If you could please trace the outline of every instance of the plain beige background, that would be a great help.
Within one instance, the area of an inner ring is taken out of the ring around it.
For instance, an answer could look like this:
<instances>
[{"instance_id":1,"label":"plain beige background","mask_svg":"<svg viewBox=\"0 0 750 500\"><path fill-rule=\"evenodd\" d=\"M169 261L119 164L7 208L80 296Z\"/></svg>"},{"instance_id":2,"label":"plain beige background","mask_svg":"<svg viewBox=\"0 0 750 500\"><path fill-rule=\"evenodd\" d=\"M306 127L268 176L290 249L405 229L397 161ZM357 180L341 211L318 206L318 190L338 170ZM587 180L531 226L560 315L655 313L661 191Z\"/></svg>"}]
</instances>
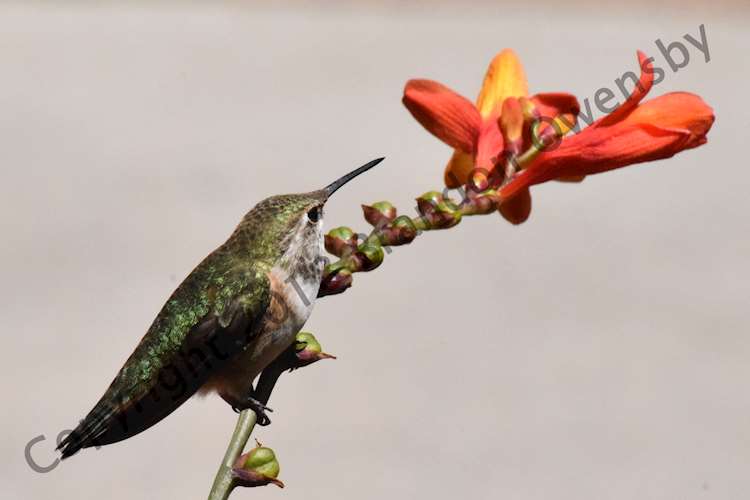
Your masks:
<instances>
[{"instance_id":1,"label":"plain beige background","mask_svg":"<svg viewBox=\"0 0 750 500\"><path fill-rule=\"evenodd\" d=\"M272 400L274 423L256 435L277 451L287 487L237 491L232 498L341 499L745 499L750 493L750 339L748 335L748 126L748 12L732 2L556 6L537 3L504 7L499 4L289 3L274 7L225 3L99 5L80 3L0 4L0 223L2 227L0 309L3 321L0 486L2 498L200 498L206 495L236 417L219 399L191 400L158 426L124 443L81 453L46 475L32 472L23 459L24 444L43 433L48 439L32 451L40 465L54 460L52 439L89 411L175 286L203 256L225 239L245 211L266 195L315 189L374 156L387 155L387 162L335 195L327 209L327 227L346 224L365 230L357 204L386 198L409 213L416 195L439 186L449 149L421 129L400 104L402 85L410 77L431 77L474 99L489 59L504 46L514 47L524 61L532 91L571 91L583 99L636 66L635 49L642 48L664 65L653 41L673 41L705 24L712 59L707 64L693 48L691 63L652 91L687 90L701 94L718 115L708 145L669 160L593 177L581 185L548 184L535 189L531 221L515 228L495 216L468 219L453 231L431 234L395 251L376 272L356 276L355 287L344 295L320 301L307 327L338 357L283 378Z\"/></svg>"}]
</instances>

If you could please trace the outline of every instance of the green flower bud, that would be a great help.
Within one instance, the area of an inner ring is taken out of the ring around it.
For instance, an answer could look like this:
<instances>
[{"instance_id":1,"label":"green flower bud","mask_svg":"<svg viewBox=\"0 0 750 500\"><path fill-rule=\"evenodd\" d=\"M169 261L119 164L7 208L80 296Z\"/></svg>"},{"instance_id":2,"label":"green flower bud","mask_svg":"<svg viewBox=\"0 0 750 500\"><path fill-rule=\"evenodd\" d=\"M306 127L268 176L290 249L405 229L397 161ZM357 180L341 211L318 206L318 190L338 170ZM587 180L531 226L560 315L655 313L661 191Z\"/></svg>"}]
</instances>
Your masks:
<instances>
[{"instance_id":1,"label":"green flower bud","mask_svg":"<svg viewBox=\"0 0 750 500\"><path fill-rule=\"evenodd\" d=\"M271 483L283 488L284 486L282 482L276 479L280 471L280 466L273 450L263 446L256 440L257 446L247 453L239 456L232 469L232 473L238 485L248 487L263 486Z\"/></svg>"},{"instance_id":2,"label":"green flower bud","mask_svg":"<svg viewBox=\"0 0 750 500\"><path fill-rule=\"evenodd\" d=\"M391 227L399 231L400 240L404 243L410 243L416 236L418 231L414 221L410 217L404 216L399 216L392 222Z\"/></svg>"},{"instance_id":3,"label":"green flower bud","mask_svg":"<svg viewBox=\"0 0 750 500\"><path fill-rule=\"evenodd\" d=\"M443 196L441 192L435 191L430 191L423 194L417 198L418 206L421 202L425 207L430 206L435 206L439 203L443 201Z\"/></svg>"},{"instance_id":4,"label":"green flower bud","mask_svg":"<svg viewBox=\"0 0 750 500\"><path fill-rule=\"evenodd\" d=\"M312 352L317 353L322 352L322 348L320 344L312 333L306 332L299 332L297 335L295 340L297 344L297 350L307 349Z\"/></svg>"},{"instance_id":5,"label":"green flower bud","mask_svg":"<svg viewBox=\"0 0 750 500\"><path fill-rule=\"evenodd\" d=\"M451 227L457 224L461 221L461 213L458 206L452 200L444 198L440 192L432 191L424 194L417 199L417 206L418 210L422 216L422 220L427 229L442 229Z\"/></svg>"},{"instance_id":6,"label":"green flower bud","mask_svg":"<svg viewBox=\"0 0 750 500\"><path fill-rule=\"evenodd\" d=\"M338 294L343 292L352 285L353 278L352 273L347 267L347 263L343 262L338 262L326 267L318 293L318 297Z\"/></svg>"},{"instance_id":7,"label":"green flower bud","mask_svg":"<svg viewBox=\"0 0 750 500\"><path fill-rule=\"evenodd\" d=\"M414 222L410 217L401 215L397 217L389 224L378 231L377 235L381 244L387 246L401 245L410 243L418 235L418 230Z\"/></svg>"},{"instance_id":8,"label":"green flower bud","mask_svg":"<svg viewBox=\"0 0 750 500\"><path fill-rule=\"evenodd\" d=\"M351 228L344 226L331 229L328 233L330 236L338 238L345 240L351 240L356 239L356 235Z\"/></svg>"},{"instance_id":9,"label":"green flower bud","mask_svg":"<svg viewBox=\"0 0 750 500\"><path fill-rule=\"evenodd\" d=\"M381 201L373 204L372 207L384 214L388 216L391 220L396 217L396 213L397 211L395 207L391 203L387 201Z\"/></svg>"},{"instance_id":10,"label":"green flower bud","mask_svg":"<svg viewBox=\"0 0 750 500\"><path fill-rule=\"evenodd\" d=\"M271 448L264 447L259 445L248 453L244 463L243 468L247 470L252 470L268 477L277 478L280 471L280 466L274 452Z\"/></svg>"},{"instance_id":11,"label":"green flower bud","mask_svg":"<svg viewBox=\"0 0 750 500\"><path fill-rule=\"evenodd\" d=\"M299 361L298 367L306 366L316 361L323 359L336 359L336 357L322 351L322 347L314 335L308 332L301 332L297 334L295 341L296 356Z\"/></svg>"},{"instance_id":12,"label":"green flower bud","mask_svg":"<svg viewBox=\"0 0 750 500\"><path fill-rule=\"evenodd\" d=\"M440 219L438 227L442 229L452 227L458 224L462 219L462 213L456 204L449 200L438 204L437 211L440 215Z\"/></svg>"},{"instance_id":13,"label":"green flower bud","mask_svg":"<svg viewBox=\"0 0 750 500\"><path fill-rule=\"evenodd\" d=\"M395 207L388 201L379 201L370 206L362 205L365 219L373 226L383 226L394 219L396 217L397 211Z\"/></svg>"},{"instance_id":14,"label":"green flower bud","mask_svg":"<svg viewBox=\"0 0 750 500\"><path fill-rule=\"evenodd\" d=\"M324 237L326 250L330 253L336 256L341 257L346 254L351 252L357 246L357 236L350 228L341 226L330 230Z\"/></svg>"},{"instance_id":15,"label":"green flower bud","mask_svg":"<svg viewBox=\"0 0 750 500\"><path fill-rule=\"evenodd\" d=\"M382 262L384 258L384 252L381 245L373 243L366 243L359 246L357 255L361 259L362 265L362 269L365 271L370 271L378 267Z\"/></svg>"}]
</instances>

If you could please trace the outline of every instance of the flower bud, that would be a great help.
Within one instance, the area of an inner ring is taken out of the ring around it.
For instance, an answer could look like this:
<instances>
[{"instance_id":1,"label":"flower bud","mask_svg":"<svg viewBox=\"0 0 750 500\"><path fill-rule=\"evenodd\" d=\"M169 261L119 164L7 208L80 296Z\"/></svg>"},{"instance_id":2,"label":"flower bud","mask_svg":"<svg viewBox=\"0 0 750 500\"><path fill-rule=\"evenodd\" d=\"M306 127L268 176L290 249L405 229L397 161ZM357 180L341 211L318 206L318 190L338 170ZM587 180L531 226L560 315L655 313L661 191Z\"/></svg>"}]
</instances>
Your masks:
<instances>
[{"instance_id":1,"label":"flower bud","mask_svg":"<svg viewBox=\"0 0 750 500\"><path fill-rule=\"evenodd\" d=\"M295 344L296 355L299 361L298 367L306 366L316 361L323 359L336 359L335 356L323 352L320 344L314 335L308 332L299 332L296 337Z\"/></svg>"},{"instance_id":2,"label":"flower bud","mask_svg":"<svg viewBox=\"0 0 750 500\"><path fill-rule=\"evenodd\" d=\"M498 123L504 139L504 151L511 155L515 155L520 154L523 140L522 136L525 123L523 108L523 104L517 98L509 97L503 101L501 114Z\"/></svg>"},{"instance_id":3,"label":"flower bud","mask_svg":"<svg viewBox=\"0 0 750 500\"><path fill-rule=\"evenodd\" d=\"M496 190L488 189L481 192L473 192L469 191L463 205L463 210L468 214L489 214L496 210L499 205L499 196Z\"/></svg>"},{"instance_id":4,"label":"flower bud","mask_svg":"<svg viewBox=\"0 0 750 500\"><path fill-rule=\"evenodd\" d=\"M441 223L440 228L449 228L458 224L462 219L462 213L456 204L449 200L438 205L438 210L441 215Z\"/></svg>"},{"instance_id":5,"label":"flower bud","mask_svg":"<svg viewBox=\"0 0 750 500\"><path fill-rule=\"evenodd\" d=\"M366 242L358 247L357 255L361 262L362 271L370 271L378 267L382 262L384 258L384 252L382 246L376 243L370 243Z\"/></svg>"},{"instance_id":6,"label":"flower bud","mask_svg":"<svg viewBox=\"0 0 750 500\"><path fill-rule=\"evenodd\" d=\"M489 176L487 171L483 169L474 169L472 172L467 185L469 191L480 192L486 190L489 186Z\"/></svg>"},{"instance_id":7,"label":"flower bud","mask_svg":"<svg viewBox=\"0 0 750 500\"><path fill-rule=\"evenodd\" d=\"M441 193L433 191L424 194L417 199L418 210L422 216L422 218L430 229L444 229L454 226L460 222L462 215L460 209L449 199L444 199Z\"/></svg>"},{"instance_id":8,"label":"flower bud","mask_svg":"<svg viewBox=\"0 0 750 500\"><path fill-rule=\"evenodd\" d=\"M345 267L341 266L335 267L332 265L325 268L318 295L320 297L342 293L347 289L352 286L353 277L351 271Z\"/></svg>"},{"instance_id":9,"label":"flower bud","mask_svg":"<svg viewBox=\"0 0 750 500\"><path fill-rule=\"evenodd\" d=\"M526 97L520 97L519 100L523 117L526 122L532 122L539 118L540 114L535 105L531 100Z\"/></svg>"},{"instance_id":10,"label":"flower bud","mask_svg":"<svg viewBox=\"0 0 750 500\"><path fill-rule=\"evenodd\" d=\"M390 246L407 244L414 240L418 231L414 222L410 217L402 215L395 218L390 224L379 231L379 235L380 241L383 245Z\"/></svg>"},{"instance_id":11,"label":"flower bud","mask_svg":"<svg viewBox=\"0 0 750 500\"><path fill-rule=\"evenodd\" d=\"M391 227L398 230L401 238L407 243L412 241L416 237L417 229L412 219L406 216L399 216L391 223Z\"/></svg>"},{"instance_id":12,"label":"flower bud","mask_svg":"<svg viewBox=\"0 0 750 500\"><path fill-rule=\"evenodd\" d=\"M364 213L364 217L372 226L381 227L392 221L396 217L397 211L395 207L388 201L379 201L370 206L362 205L362 208Z\"/></svg>"},{"instance_id":13,"label":"flower bud","mask_svg":"<svg viewBox=\"0 0 750 500\"><path fill-rule=\"evenodd\" d=\"M357 242L357 236L350 228L341 226L330 230L325 236L325 247L328 252L336 256L341 257L346 254L350 253L356 248Z\"/></svg>"},{"instance_id":14,"label":"flower bud","mask_svg":"<svg viewBox=\"0 0 750 500\"><path fill-rule=\"evenodd\" d=\"M248 453L244 462L243 468L247 470L251 470L272 478L277 478L280 471L280 466L273 450L259 445Z\"/></svg>"},{"instance_id":15,"label":"flower bud","mask_svg":"<svg viewBox=\"0 0 750 500\"><path fill-rule=\"evenodd\" d=\"M434 191L429 191L417 198L417 209L421 216L424 223L428 228L431 227L436 219L437 205L443 201L443 197L441 193Z\"/></svg>"},{"instance_id":16,"label":"flower bud","mask_svg":"<svg viewBox=\"0 0 750 500\"><path fill-rule=\"evenodd\" d=\"M283 488L283 483L277 479L280 470L280 466L273 450L263 446L256 440L257 446L247 453L239 456L232 469L232 473L238 485L248 487L263 486L271 483Z\"/></svg>"},{"instance_id":17,"label":"flower bud","mask_svg":"<svg viewBox=\"0 0 750 500\"><path fill-rule=\"evenodd\" d=\"M423 194L417 198L418 209L421 214L425 215L425 212L430 210L430 209L443 201L443 197L442 193L435 191L430 191Z\"/></svg>"}]
</instances>

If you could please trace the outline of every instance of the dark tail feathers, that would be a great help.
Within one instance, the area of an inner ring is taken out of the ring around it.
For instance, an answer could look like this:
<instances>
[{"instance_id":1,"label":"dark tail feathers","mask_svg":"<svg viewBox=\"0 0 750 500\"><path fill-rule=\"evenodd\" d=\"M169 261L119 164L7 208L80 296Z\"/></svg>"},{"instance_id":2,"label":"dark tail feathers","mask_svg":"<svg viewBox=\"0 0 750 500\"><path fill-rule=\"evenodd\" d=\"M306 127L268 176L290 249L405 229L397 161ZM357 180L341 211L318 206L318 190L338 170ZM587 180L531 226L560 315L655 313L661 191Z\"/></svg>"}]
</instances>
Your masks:
<instances>
[{"instance_id":1,"label":"dark tail feathers","mask_svg":"<svg viewBox=\"0 0 750 500\"><path fill-rule=\"evenodd\" d=\"M116 410L109 406L97 405L73 431L67 436L63 440L57 448L62 455L63 460L76 453L81 449L105 443L98 443L97 438L106 433L111 426Z\"/></svg>"}]
</instances>

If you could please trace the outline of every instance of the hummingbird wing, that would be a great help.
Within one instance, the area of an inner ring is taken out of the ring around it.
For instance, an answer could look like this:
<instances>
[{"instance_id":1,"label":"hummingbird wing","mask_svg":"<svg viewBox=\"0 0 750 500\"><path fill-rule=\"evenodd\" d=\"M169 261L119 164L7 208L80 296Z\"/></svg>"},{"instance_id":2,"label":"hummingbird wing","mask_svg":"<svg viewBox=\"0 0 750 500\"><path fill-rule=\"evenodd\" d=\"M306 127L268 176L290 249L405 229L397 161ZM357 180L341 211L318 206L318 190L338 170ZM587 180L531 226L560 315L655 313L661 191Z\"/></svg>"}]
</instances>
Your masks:
<instances>
[{"instance_id":1,"label":"hummingbird wing","mask_svg":"<svg viewBox=\"0 0 750 500\"><path fill-rule=\"evenodd\" d=\"M152 426L168 415L195 393L213 372L246 347L258 331L257 327L269 303L271 294L267 270L261 265L236 264L221 258L220 249L208 257L185 279L168 300L139 344L119 372L101 399L78 426L58 446L64 459L82 448L113 443L130 437Z\"/></svg>"}]
</instances>

